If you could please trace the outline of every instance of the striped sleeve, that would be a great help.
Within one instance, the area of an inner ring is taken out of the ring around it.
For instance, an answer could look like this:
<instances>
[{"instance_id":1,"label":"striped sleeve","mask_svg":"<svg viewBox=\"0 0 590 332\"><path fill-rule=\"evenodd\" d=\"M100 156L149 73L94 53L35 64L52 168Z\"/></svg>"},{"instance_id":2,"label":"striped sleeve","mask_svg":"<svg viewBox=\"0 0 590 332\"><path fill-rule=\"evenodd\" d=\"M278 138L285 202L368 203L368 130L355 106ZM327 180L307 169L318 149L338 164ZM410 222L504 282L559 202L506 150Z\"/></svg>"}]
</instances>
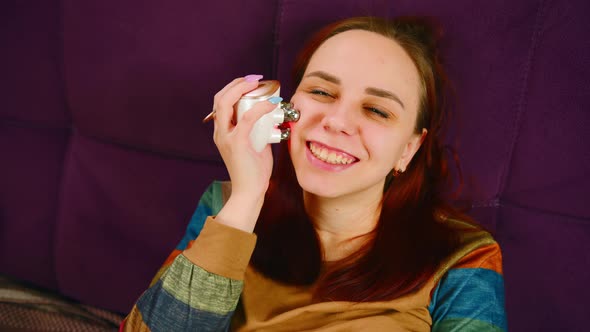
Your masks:
<instances>
[{"instance_id":1,"label":"striped sleeve","mask_svg":"<svg viewBox=\"0 0 590 332\"><path fill-rule=\"evenodd\" d=\"M457 331L507 331L507 325L504 304L504 283L502 271L502 256L498 244L494 242L474 250L465 256L444 275L434 290L429 308L433 320L432 331L438 332Z\"/></svg>"},{"instance_id":2,"label":"striped sleeve","mask_svg":"<svg viewBox=\"0 0 590 332\"><path fill-rule=\"evenodd\" d=\"M184 236L174 250L169 255L152 280L150 286L152 286L159 280L162 275L170 266L176 257L182 253L182 251L192 247L194 241L200 233L208 216L212 216L217 214L223 205L222 190L222 182L214 181L205 191L201 197L195 210L186 228Z\"/></svg>"},{"instance_id":3,"label":"striped sleeve","mask_svg":"<svg viewBox=\"0 0 590 332\"><path fill-rule=\"evenodd\" d=\"M203 220L191 219L191 224L195 221L202 224L187 228L187 233L197 231L196 239L181 243L166 261L149 288L142 294L121 326L120 331L223 331L229 328L233 313L236 308L243 286L243 275L255 245L256 236L215 222L211 217L204 215ZM199 205L208 204L205 194ZM189 253L183 250L192 248Z\"/></svg>"}]
</instances>

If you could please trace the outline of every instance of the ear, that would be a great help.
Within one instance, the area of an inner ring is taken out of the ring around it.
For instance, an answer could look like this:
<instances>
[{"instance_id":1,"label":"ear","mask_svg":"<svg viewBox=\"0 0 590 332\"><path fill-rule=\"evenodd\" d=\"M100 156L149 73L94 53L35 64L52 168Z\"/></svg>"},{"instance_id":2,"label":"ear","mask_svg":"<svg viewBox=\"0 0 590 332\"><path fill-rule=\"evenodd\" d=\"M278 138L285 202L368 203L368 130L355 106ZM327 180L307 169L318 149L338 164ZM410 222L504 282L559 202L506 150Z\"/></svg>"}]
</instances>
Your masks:
<instances>
[{"instance_id":1,"label":"ear","mask_svg":"<svg viewBox=\"0 0 590 332\"><path fill-rule=\"evenodd\" d=\"M420 135L416 134L412 135L405 147L401 157L398 161L395 168L400 171L404 172L412 159L422 144L427 134L427 129L423 128Z\"/></svg>"}]
</instances>

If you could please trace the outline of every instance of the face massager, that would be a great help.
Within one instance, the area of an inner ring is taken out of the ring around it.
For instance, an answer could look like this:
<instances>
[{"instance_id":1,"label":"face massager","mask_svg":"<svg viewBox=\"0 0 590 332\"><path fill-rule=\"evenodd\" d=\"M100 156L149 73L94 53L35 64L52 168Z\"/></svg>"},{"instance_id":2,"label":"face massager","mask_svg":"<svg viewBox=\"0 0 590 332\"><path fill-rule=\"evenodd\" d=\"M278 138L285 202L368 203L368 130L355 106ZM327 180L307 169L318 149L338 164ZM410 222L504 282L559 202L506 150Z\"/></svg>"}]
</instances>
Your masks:
<instances>
[{"instance_id":1,"label":"face massager","mask_svg":"<svg viewBox=\"0 0 590 332\"><path fill-rule=\"evenodd\" d=\"M290 128L279 128L280 125L286 122L295 122L299 120L300 112L293 108L293 104L284 102L280 102L274 110L260 118L255 124L250 134L251 143L255 151L259 152L263 150L267 144L276 143L289 138L290 132ZM242 96L242 97L235 106L235 111L236 123L240 120L244 113L246 112L258 102L267 100L273 97L279 97L280 93L280 83L275 80L259 81L259 86L254 90Z\"/></svg>"}]
</instances>

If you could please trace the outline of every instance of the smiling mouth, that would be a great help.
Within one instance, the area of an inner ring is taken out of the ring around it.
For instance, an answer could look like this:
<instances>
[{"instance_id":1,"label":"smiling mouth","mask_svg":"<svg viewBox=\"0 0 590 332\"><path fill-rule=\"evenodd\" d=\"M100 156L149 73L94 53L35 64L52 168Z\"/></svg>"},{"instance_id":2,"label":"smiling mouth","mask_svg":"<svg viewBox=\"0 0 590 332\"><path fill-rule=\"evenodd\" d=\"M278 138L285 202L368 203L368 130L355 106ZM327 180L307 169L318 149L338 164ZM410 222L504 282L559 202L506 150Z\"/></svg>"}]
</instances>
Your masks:
<instances>
[{"instance_id":1,"label":"smiling mouth","mask_svg":"<svg viewBox=\"0 0 590 332\"><path fill-rule=\"evenodd\" d=\"M348 165L358 161L358 158L344 152L331 149L325 145L315 142L307 142L307 145L313 156L322 161L329 164L338 165Z\"/></svg>"}]
</instances>

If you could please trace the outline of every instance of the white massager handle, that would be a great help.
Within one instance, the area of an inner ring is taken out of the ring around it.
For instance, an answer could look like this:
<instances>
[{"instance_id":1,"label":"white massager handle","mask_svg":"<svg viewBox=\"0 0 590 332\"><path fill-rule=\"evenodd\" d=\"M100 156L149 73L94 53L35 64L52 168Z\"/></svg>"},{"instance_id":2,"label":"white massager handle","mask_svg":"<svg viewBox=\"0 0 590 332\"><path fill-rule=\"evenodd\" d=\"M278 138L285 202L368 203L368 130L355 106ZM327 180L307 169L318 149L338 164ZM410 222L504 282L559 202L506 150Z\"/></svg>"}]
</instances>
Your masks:
<instances>
[{"instance_id":1,"label":"white massager handle","mask_svg":"<svg viewBox=\"0 0 590 332\"><path fill-rule=\"evenodd\" d=\"M282 109L283 103L279 103L275 109L261 117L254 125L250 134L250 138L253 148L258 152L262 151L267 144L277 143L289 137L289 129L284 129L282 130L276 127L285 121L285 114L286 110ZM237 102L236 111L237 121L239 122L244 113L253 107L256 103L262 101L258 99L252 99L242 98ZM265 99L272 97L278 97L280 94L280 89L277 89L271 96L267 96ZM295 119L290 121L298 121L298 111Z\"/></svg>"}]
</instances>

